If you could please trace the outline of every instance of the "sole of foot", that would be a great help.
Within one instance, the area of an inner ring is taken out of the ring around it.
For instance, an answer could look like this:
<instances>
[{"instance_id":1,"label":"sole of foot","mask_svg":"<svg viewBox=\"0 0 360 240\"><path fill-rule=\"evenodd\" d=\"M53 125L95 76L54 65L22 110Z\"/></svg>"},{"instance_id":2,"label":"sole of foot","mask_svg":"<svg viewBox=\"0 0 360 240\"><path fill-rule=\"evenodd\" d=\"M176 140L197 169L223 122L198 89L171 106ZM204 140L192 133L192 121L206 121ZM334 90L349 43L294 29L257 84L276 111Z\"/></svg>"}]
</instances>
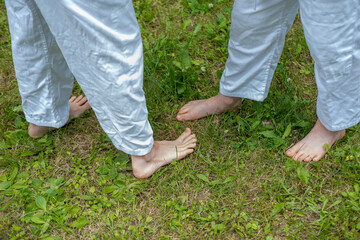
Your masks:
<instances>
[{"instance_id":1,"label":"sole of foot","mask_svg":"<svg viewBox=\"0 0 360 240\"><path fill-rule=\"evenodd\" d=\"M328 149L328 148L324 146L328 145L330 147L338 140L344 137L345 133L345 130L335 131L330 131L326 129L319 119L318 119L315 125L305 138L300 141L286 151L286 155L292 158L297 161L304 161L308 162L313 161L318 161L324 157Z\"/></svg>"},{"instance_id":2,"label":"sole of foot","mask_svg":"<svg viewBox=\"0 0 360 240\"><path fill-rule=\"evenodd\" d=\"M80 117L86 110L91 109L91 107L87 100L87 98L80 95L80 96L76 97L74 96L69 99L70 107L69 119L68 119L67 123L69 123L72 119ZM29 122L28 132L29 136L33 138L38 138L42 137L47 133L50 131L57 129L52 127L38 126L34 124L30 123Z\"/></svg>"},{"instance_id":3,"label":"sole of foot","mask_svg":"<svg viewBox=\"0 0 360 240\"><path fill-rule=\"evenodd\" d=\"M183 106L179 111L176 117L178 121L187 120L185 121L195 120L214 114L219 114L226 111L232 110L239 106L241 106L242 100L241 98L225 96L219 93L219 94L215 96L208 99L192 101Z\"/></svg>"},{"instance_id":4,"label":"sole of foot","mask_svg":"<svg viewBox=\"0 0 360 240\"><path fill-rule=\"evenodd\" d=\"M147 178L151 176L157 170L161 167L170 163L175 159L179 160L184 158L193 152L196 145L197 141L195 134L191 134L191 130L188 128L174 141L155 141L153 147L150 152L144 156L131 156L133 172L134 176L138 178Z\"/></svg>"}]
</instances>

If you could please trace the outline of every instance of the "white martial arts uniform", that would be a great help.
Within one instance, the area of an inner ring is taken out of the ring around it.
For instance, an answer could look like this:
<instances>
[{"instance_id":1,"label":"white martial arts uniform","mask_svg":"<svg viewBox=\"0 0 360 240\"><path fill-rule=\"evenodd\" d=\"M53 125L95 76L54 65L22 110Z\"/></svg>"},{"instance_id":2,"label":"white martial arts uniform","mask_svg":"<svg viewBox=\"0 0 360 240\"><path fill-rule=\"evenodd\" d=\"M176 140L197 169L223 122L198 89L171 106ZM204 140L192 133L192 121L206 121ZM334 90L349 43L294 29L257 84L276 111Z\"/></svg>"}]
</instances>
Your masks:
<instances>
[{"instance_id":1,"label":"white martial arts uniform","mask_svg":"<svg viewBox=\"0 0 360 240\"><path fill-rule=\"evenodd\" d=\"M24 112L28 122L41 126L46 126L58 128L62 126L68 121L69 113L69 104L68 100L72 92L74 75L84 92L102 127L117 148L131 155L145 155L151 150L153 143L152 130L147 118L148 114L143 89L143 57L141 36L131 0L98 0L94 1L78 0L6 0L6 4L12 41L13 58Z\"/></svg>"},{"instance_id":2,"label":"white martial arts uniform","mask_svg":"<svg viewBox=\"0 0 360 240\"><path fill-rule=\"evenodd\" d=\"M345 129L355 125L360 122L360 0L235 0L232 15L232 21L229 45L229 57L220 84L220 93L226 96L246 98L259 101L263 101L267 96L272 78L284 44L285 36L290 28L299 9L306 39L312 56L315 62L315 75L318 89L317 112L318 118L328 130L335 131Z\"/></svg>"}]
</instances>

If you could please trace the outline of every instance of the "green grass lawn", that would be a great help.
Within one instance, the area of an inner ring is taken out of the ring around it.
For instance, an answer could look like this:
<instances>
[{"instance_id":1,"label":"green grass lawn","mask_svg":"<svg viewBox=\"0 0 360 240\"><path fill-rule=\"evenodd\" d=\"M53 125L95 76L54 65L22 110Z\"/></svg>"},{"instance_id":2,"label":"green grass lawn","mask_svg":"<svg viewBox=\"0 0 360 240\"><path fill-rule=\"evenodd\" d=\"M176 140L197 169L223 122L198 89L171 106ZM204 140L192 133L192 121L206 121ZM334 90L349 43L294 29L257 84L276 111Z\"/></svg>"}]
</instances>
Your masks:
<instances>
[{"instance_id":1,"label":"green grass lawn","mask_svg":"<svg viewBox=\"0 0 360 240\"><path fill-rule=\"evenodd\" d=\"M132 174L129 156L117 150L104 133L92 111L40 139L31 139L27 134L27 124L23 114L12 61L9 35L4 0L0 0L0 235L0 239L268 239L360 239L360 143L360 126L351 127L344 138L337 143L321 161L310 163L296 162L284 155L285 150L307 134L316 121L316 88L312 62L298 18L288 35L282 56L276 71L268 98L263 102L245 100L240 110L206 118L192 122L176 122L175 115L182 105L191 100L208 98L218 93L219 80L227 58L227 43L229 38L230 18L233 0L135 0L134 5L141 29L144 46L145 68L144 88L155 139L173 139L189 126L197 135L199 143L192 155L160 169L150 179L138 180ZM74 94L80 94L81 90L76 84Z\"/></svg>"}]
</instances>

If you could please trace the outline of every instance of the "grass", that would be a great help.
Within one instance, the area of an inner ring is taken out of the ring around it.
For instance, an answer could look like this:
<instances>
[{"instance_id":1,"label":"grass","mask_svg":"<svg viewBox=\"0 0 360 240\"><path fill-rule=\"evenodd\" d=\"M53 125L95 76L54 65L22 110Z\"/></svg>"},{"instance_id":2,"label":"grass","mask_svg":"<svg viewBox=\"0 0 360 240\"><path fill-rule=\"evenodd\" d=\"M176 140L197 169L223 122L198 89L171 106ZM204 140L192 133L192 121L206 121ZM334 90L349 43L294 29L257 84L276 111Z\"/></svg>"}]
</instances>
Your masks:
<instances>
[{"instance_id":1,"label":"grass","mask_svg":"<svg viewBox=\"0 0 360 240\"><path fill-rule=\"evenodd\" d=\"M92 110L63 128L53 132L40 139L30 139L26 132L27 124L21 109L21 103L11 58L10 39L3 0L0 3L0 191L0 239L268 239L360 239L360 191L359 187L360 165L359 146L360 126L349 128L345 137L332 148L322 161L310 163L295 162L283 154L287 148L306 135L316 120L315 106L316 92L312 60L309 54L298 17L288 35L282 56L277 68L268 98L263 102L245 101L239 112L230 112L192 122L176 122L175 117L180 107L190 100L206 98L218 93L219 81L226 60L232 0L192 0L170 1L153 0L133 1L144 41L145 70L144 89L146 93L150 120L157 139L173 139L188 126L197 134L199 143L194 153L181 161L177 161L157 171L150 179L140 180L133 177L129 156L116 150L102 130ZM81 89L76 85L74 94L81 94Z\"/></svg>"}]
</instances>

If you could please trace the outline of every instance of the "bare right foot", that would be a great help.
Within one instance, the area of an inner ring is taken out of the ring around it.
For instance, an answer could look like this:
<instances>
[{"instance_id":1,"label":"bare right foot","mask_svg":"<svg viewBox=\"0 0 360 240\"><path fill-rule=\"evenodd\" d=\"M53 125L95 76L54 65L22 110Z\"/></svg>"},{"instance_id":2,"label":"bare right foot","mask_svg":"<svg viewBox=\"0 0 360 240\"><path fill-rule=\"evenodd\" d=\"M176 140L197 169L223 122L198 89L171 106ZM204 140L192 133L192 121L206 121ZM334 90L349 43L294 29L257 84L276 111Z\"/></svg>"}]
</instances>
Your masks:
<instances>
[{"instance_id":1,"label":"bare right foot","mask_svg":"<svg viewBox=\"0 0 360 240\"><path fill-rule=\"evenodd\" d=\"M219 93L219 94L215 96L208 99L202 100L191 101L182 107L176 117L178 121L187 120L195 120L214 114L219 114L225 111L231 110L239 106L241 106L242 100L241 98L225 96Z\"/></svg>"},{"instance_id":2,"label":"bare right foot","mask_svg":"<svg viewBox=\"0 0 360 240\"><path fill-rule=\"evenodd\" d=\"M189 154L193 152L196 145L197 140L195 134L191 134L191 130L188 128L174 141L155 141L152 150L147 155L143 156L131 156L133 172L134 176L138 178L147 178L151 176L156 170L165 165L171 163L175 159L182 159Z\"/></svg>"},{"instance_id":3,"label":"bare right foot","mask_svg":"<svg viewBox=\"0 0 360 240\"><path fill-rule=\"evenodd\" d=\"M318 118L316 123L312 130L310 131L306 137L286 151L286 155L292 158L297 161L304 161L308 162L313 161L318 161L323 158L326 153L328 149L325 148L326 143L330 147L338 140L344 137L346 130L334 131L328 131Z\"/></svg>"},{"instance_id":4,"label":"bare right foot","mask_svg":"<svg viewBox=\"0 0 360 240\"><path fill-rule=\"evenodd\" d=\"M72 119L80 117L86 110L91 109L91 107L88 102L86 97L84 97L80 95L80 96L76 97L74 96L69 99L70 105L70 109L69 118L67 122L68 124ZM47 133L52 130L53 130L57 129L52 127L38 126L34 124L30 123L29 122L28 132L29 136L33 138L39 138L43 136Z\"/></svg>"}]
</instances>

